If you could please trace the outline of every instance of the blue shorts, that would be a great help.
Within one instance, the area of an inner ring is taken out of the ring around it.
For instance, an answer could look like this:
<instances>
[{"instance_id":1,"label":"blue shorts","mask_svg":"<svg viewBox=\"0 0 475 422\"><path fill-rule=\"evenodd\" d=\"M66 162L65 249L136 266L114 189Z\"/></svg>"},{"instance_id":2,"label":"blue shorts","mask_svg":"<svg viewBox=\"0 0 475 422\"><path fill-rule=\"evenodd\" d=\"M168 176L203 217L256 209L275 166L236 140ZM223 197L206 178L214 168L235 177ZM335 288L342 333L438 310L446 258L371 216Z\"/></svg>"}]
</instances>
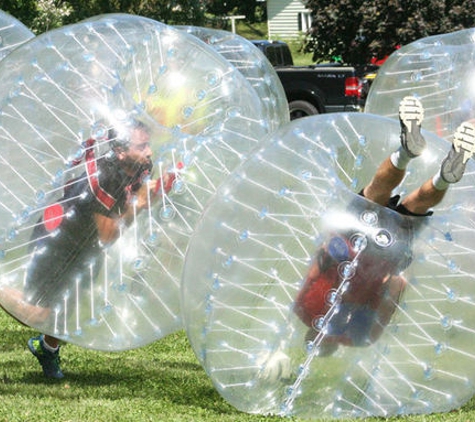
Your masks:
<instances>
[{"instance_id":1,"label":"blue shorts","mask_svg":"<svg viewBox=\"0 0 475 422\"><path fill-rule=\"evenodd\" d=\"M349 303L342 303L337 306L336 311L328 322L327 327L327 336L339 336L348 338L353 346L360 347L368 346L371 342L370 335L371 329L377 317L376 311L364 305Z\"/></svg>"}]
</instances>

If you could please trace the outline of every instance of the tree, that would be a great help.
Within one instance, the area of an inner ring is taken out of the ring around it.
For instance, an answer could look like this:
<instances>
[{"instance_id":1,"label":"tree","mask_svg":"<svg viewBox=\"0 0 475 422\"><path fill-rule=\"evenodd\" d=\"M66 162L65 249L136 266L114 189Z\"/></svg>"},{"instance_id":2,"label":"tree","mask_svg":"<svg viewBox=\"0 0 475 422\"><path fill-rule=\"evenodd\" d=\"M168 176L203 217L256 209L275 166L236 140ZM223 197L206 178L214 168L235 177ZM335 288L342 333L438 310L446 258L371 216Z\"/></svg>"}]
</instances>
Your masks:
<instances>
[{"instance_id":1,"label":"tree","mask_svg":"<svg viewBox=\"0 0 475 422\"><path fill-rule=\"evenodd\" d=\"M9 13L37 34L66 24L75 23L85 19L103 14L116 13L125 13L143 16L171 25L186 25L205 26L209 23L210 17L217 17L222 24L228 22L221 18L234 14L245 15L248 21L253 22L260 21L265 14L264 3L257 0L228 0L224 1L218 0L0 0L0 9Z\"/></svg>"},{"instance_id":2,"label":"tree","mask_svg":"<svg viewBox=\"0 0 475 422\"><path fill-rule=\"evenodd\" d=\"M55 0L37 0L37 16L31 21L31 28L33 32L37 34L62 26L65 18L71 14L73 10L71 6L66 2Z\"/></svg>"},{"instance_id":3,"label":"tree","mask_svg":"<svg viewBox=\"0 0 475 422\"><path fill-rule=\"evenodd\" d=\"M36 33L40 33L66 24L75 23L94 16L111 13L125 13L143 16L173 25L178 24L184 24L202 26L205 22L206 2L199 0L0 0L0 9L10 14Z\"/></svg>"},{"instance_id":4,"label":"tree","mask_svg":"<svg viewBox=\"0 0 475 422\"><path fill-rule=\"evenodd\" d=\"M33 32L37 34L62 26L67 18L73 11L71 6L67 1L59 0L0 0L0 9L8 13L27 27Z\"/></svg>"},{"instance_id":5,"label":"tree","mask_svg":"<svg viewBox=\"0 0 475 422\"><path fill-rule=\"evenodd\" d=\"M313 23L305 47L305 52L312 52L314 60L331 60L340 55L344 62L355 65L366 64L373 58L383 58L391 53L400 46L428 36L456 31L465 28L473 27L475 23L475 16L470 11L474 10L475 0L317 0L307 0L307 6L312 12Z\"/></svg>"},{"instance_id":6,"label":"tree","mask_svg":"<svg viewBox=\"0 0 475 422\"><path fill-rule=\"evenodd\" d=\"M74 11L67 20L68 23L74 23L95 16L102 14L117 13L126 13L150 18L171 25L183 24L196 25L202 25L204 21L204 9L203 2L199 0L150 0L146 1L142 0L68 0L73 7Z\"/></svg>"}]
</instances>

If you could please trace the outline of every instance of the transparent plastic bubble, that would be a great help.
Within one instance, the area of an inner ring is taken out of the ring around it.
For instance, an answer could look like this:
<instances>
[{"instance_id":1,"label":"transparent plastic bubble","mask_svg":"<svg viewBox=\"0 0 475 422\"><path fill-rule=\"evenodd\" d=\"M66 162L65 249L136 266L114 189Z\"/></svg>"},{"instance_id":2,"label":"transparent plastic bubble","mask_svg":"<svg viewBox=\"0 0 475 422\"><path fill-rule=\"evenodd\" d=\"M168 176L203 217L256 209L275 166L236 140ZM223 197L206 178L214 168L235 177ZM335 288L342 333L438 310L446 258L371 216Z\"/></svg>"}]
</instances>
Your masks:
<instances>
[{"instance_id":1,"label":"transparent plastic bubble","mask_svg":"<svg viewBox=\"0 0 475 422\"><path fill-rule=\"evenodd\" d=\"M464 121L475 118L475 68L474 63L475 41L475 29L467 29L446 34L432 36L418 40L395 51L378 71L377 76L372 85L365 106L365 112L391 117L397 117L398 104L402 98L409 95L419 97L425 108L424 128L433 132L444 139L450 139L457 127Z\"/></svg>"},{"instance_id":2,"label":"transparent plastic bubble","mask_svg":"<svg viewBox=\"0 0 475 422\"><path fill-rule=\"evenodd\" d=\"M408 217L369 201L357 194L371 179L380 163L399 146L399 121L363 113L350 113L297 119L273 133L252 157L236 169L220 188L204 212L188 248L182 282L183 308L186 328L193 349L221 395L238 409L247 412L313 418L347 418L447 411L457 408L472 397L475 374L474 357L470 352L474 338L471 328L475 322L473 242L470 237L475 225L470 210L474 208L475 165L470 161L463 179L449 189L431 217ZM405 196L434 175L448 152L447 142L424 130L428 146L427 151L410 163L404 180L395 193ZM367 157L363 166L354 166L357 155ZM246 232L246 241L237 241L237 235ZM338 273L340 263L352 270ZM358 141L363 133L368 141L363 145ZM458 265L455 272L447 263L452 261ZM285 188L287 195L279 194Z\"/></svg>"},{"instance_id":3,"label":"transparent plastic bubble","mask_svg":"<svg viewBox=\"0 0 475 422\"><path fill-rule=\"evenodd\" d=\"M5 12L0 10L0 60L6 57L10 52L29 40L34 37L34 34L21 22Z\"/></svg>"},{"instance_id":4,"label":"transparent plastic bubble","mask_svg":"<svg viewBox=\"0 0 475 422\"><path fill-rule=\"evenodd\" d=\"M271 132L291 120L290 118L287 99L283 87L275 70L263 53L248 40L236 34L227 31L201 27L189 26L177 26L177 28L195 36L214 49L225 58L244 75L256 91L256 95L261 99L265 108L265 119Z\"/></svg>"},{"instance_id":5,"label":"transparent plastic bubble","mask_svg":"<svg viewBox=\"0 0 475 422\"><path fill-rule=\"evenodd\" d=\"M243 75L216 52L191 35L150 19L121 14L101 16L42 34L11 52L0 68L0 80L5 89L0 95L0 218L8 231L0 267L1 304L6 310L24 323L68 342L100 350L122 350L141 346L182 328L179 287L186 247L202 209L222 181L249 153L267 133L261 101ZM103 227L116 229L115 234L101 235Z\"/></svg>"}]
</instances>

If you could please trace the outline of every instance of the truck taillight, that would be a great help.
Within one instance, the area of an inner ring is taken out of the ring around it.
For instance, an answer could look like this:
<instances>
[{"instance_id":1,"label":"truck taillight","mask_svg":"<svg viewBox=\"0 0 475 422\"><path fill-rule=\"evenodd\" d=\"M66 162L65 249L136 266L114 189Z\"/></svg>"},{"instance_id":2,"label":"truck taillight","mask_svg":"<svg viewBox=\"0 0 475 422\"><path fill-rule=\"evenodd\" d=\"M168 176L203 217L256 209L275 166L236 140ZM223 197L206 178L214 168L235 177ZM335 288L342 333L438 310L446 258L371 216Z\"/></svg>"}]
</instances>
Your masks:
<instances>
[{"instance_id":1,"label":"truck taillight","mask_svg":"<svg viewBox=\"0 0 475 422\"><path fill-rule=\"evenodd\" d=\"M345 96L354 96L360 98L362 94L362 82L360 78L356 77L352 76L354 77L350 77L346 78L345 83Z\"/></svg>"}]
</instances>

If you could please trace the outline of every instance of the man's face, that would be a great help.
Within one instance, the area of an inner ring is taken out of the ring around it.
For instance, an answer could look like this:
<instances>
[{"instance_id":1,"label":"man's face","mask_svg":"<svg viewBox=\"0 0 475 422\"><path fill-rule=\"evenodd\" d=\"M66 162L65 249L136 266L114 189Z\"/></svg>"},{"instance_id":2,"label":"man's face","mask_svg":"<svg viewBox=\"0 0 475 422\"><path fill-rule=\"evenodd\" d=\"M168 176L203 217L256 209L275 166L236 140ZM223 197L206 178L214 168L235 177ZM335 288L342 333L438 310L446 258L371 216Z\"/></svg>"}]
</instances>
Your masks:
<instances>
[{"instance_id":1,"label":"man's face","mask_svg":"<svg viewBox=\"0 0 475 422\"><path fill-rule=\"evenodd\" d=\"M128 148L120 152L118 156L123 168L129 175L133 175L138 172L142 172L143 170L152 168L152 163L151 159L152 155L152 151L150 147L150 135L142 129L137 128L132 130L130 142Z\"/></svg>"}]
</instances>

